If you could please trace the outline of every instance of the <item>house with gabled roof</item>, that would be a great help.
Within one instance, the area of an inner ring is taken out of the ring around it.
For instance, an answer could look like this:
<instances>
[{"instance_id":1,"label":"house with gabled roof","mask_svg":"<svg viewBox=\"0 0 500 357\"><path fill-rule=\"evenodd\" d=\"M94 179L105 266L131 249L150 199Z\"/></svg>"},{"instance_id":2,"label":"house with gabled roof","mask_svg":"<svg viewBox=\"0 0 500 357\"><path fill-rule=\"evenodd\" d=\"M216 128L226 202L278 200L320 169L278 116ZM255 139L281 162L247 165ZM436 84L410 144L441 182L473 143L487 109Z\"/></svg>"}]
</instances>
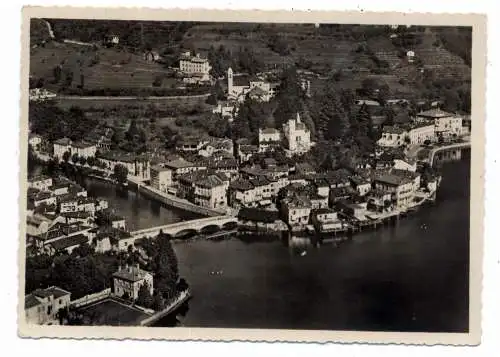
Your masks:
<instances>
[{"instance_id":1,"label":"house with gabled roof","mask_svg":"<svg viewBox=\"0 0 500 357\"><path fill-rule=\"evenodd\" d=\"M37 289L25 296L24 306L25 316L25 322L28 324L40 325L49 324L58 324L59 314L61 310L67 310L69 306L71 298L71 293L65 290L55 286L44 289Z\"/></svg>"}]
</instances>

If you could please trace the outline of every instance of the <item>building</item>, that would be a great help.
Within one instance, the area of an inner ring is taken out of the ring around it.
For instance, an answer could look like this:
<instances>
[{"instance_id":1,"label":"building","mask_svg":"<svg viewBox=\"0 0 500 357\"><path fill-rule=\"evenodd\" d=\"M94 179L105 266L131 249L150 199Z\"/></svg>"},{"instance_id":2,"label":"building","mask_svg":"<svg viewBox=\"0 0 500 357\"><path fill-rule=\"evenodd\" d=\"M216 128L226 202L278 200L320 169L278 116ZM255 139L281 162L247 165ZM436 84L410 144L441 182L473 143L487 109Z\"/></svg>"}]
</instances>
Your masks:
<instances>
[{"instance_id":1,"label":"building","mask_svg":"<svg viewBox=\"0 0 500 357\"><path fill-rule=\"evenodd\" d=\"M286 198L282 201L281 208L283 217L286 223L293 227L300 226L306 226L309 222L310 214L312 209L312 205L310 201L307 197L298 195L291 196L293 197Z\"/></svg>"},{"instance_id":2,"label":"building","mask_svg":"<svg viewBox=\"0 0 500 357\"><path fill-rule=\"evenodd\" d=\"M408 132L405 128L397 126L384 126L383 129L381 138L377 142L378 145L382 147L399 147L404 145L409 142L408 136Z\"/></svg>"},{"instance_id":3,"label":"building","mask_svg":"<svg viewBox=\"0 0 500 357\"><path fill-rule=\"evenodd\" d=\"M194 182L194 203L200 206L213 209L222 208L227 206L227 193L229 185L229 179L223 174L216 174L210 174L204 175L199 179Z\"/></svg>"},{"instance_id":4,"label":"building","mask_svg":"<svg viewBox=\"0 0 500 357\"><path fill-rule=\"evenodd\" d=\"M151 273L141 269L137 266L127 266L123 268L120 266L118 271L113 274L113 293L117 296L133 300L137 300L138 296L139 290L142 285L146 284L151 295L153 295L153 276Z\"/></svg>"},{"instance_id":5,"label":"building","mask_svg":"<svg viewBox=\"0 0 500 357\"><path fill-rule=\"evenodd\" d=\"M106 37L106 43L110 44L115 45L119 44L119 36L115 34L108 34Z\"/></svg>"},{"instance_id":6,"label":"building","mask_svg":"<svg viewBox=\"0 0 500 357\"><path fill-rule=\"evenodd\" d=\"M391 199L395 204L396 207L400 209L408 207L413 201L415 192L414 181L410 178L400 175L390 174L383 174L374 179L374 184L376 189L392 193Z\"/></svg>"},{"instance_id":7,"label":"building","mask_svg":"<svg viewBox=\"0 0 500 357\"><path fill-rule=\"evenodd\" d=\"M458 136L462 134L463 119L459 116L446 112L440 109L430 109L430 110L418 113L417 116L417 120L422 122L433 122L434 124L436 137L441 137L446 138L453 135Z\"/></svg>"},{"instance_id":8,"label":"building","mask_svg":"<svg viewBox=\"0 0 500 357\"><path fill-rule=\"evenodd\" d=\"M258 137L259 143L259 152L266 152L269 148L279 146L281 145L281 135L280 131L274 128L259 128L259 133Z\"/></svg>"},{"instance_id":9,"label":"building","mask_svg":"<svg viewBox=\"0 0 500 357\"><path fill-rule=\"evenodd\" d=\"M42 137L39 135L30 133L29 136L28 140L28 144L32 147L34 151L40 151L41 146L42 142Z\"/></svg>"},{"instance_id":10,"label":"building","mask_svg":"<svg viewBox=\"0 0 500 357\"><path fill-rule=\"evenodd\" d=\"M235 75L231 67L227 69L227 85L228 91L227 96L229 100L235 100L239 102L243 102L248 94L252 99L264 102L269 102L271 98L275 95L275 87L269 82L261 78L255 77L250 77L246 75Z\"/></svg>"},{"instance_id":11,"label":"building","mask_svg":"<svg viewBox=\"0 0 500 357\"><path fill-rule=\"evenodd\" d=\"M106 169L113 172L116 165L121 165L127 168L128 172L128 175L137 177L141 180L150 180L150 161L147 155L139 155L114 151L111 151L103 153L99 156L99 161L106 165Z\"/></svg>"},{"instance_id":12,"label":"building","mask_svg":"<svg viewBox=\"0 0 500 357\"><path fill-rule=\"evenodd\" d=\"M71 154L71 140L68 138L62 138L55 141L54 140L53 147L53 153L54 157L61 159L62 159L65 152L70 152Z\"/></svg>"},{"instance_id":13,"label":"building","mask_svg":"<svg viewBox=\"0 0 500 357\"><path fill-rule=\"evenodd\" d=\"M401 159L398 158L393 160L394 163L393 168L399 170L405 170L413 172L416 172L417 168L417 161L409 158Z\"/></svg>"},{"instance_id":14,"label":"building","mask_svg":"<svg viewBox=\"0 0 500 357\"><path fill-rule=\"evenodd\" d=\"M255 207L258 201L254 187L249 180L241 178L230 183L229 185L228 202L231 207Z\"/></svg>"},{"instance_id":15,"label":"building","mask_svg":"<svg viewBox=\"0 0 500 357\"><path fill-rule=\"evenodd\" d=\"M89 237L84 234L78 234L58 239L46 244L45 247L49 255L53 255L59 252L65 252L70 255L74 249L84 244L89 244L90 242Z\"/></svg>"},{"instance_id":16,"label":"building","mask_svg":"<svg viewBox=\"0 0 500 357\"><path fill-rule=\"evenodd\" d=\"M206 165L201 163L194 163L189 161L182 158L166 161L162 166L172 171L172 180L176 181L177 176L189 173L207 169Z\"/></svg>"},{"instance_id":17,"label":"building","mask_svg":"<svg viewBox=\"0 0 500 357\"><path fill-rule=\"evenodd\" d=\"M226 119L230 122L232 122L236 116L238 112L238 107L236 102L234 101L226 101L222 102L219 102L216 107L212 110L212 113L217 114L219 114L222 118Z\"/></svg>"},{"instance_id":18,"label":"building","mask_svg":"<svg viewBox=\"0 0 500 357\"><path fill-rule=\"evenodd\" d=\"M335 231L343 228L343 223L338 217L338 215L336 211L332 209L328 208L322 208L318 209L313 209L311 212L311 221L317 232L324 233Z\"/></svg>"},{"instance_id":19,"label":"building","mask_svg":"<svg viewBox=\"0 0 500 357\"><path fill-rule=\"evenodd\" d=\"M435 131L435 125L431 123L419 123L421 124L416 124L412 126L408 132L408 135L410 139L410 144L414 145L417 144L421 145L426 141L434 142L436 138Z\"/></svg>"},{"instance_id":20,"label":"building","mask_svg":"<svg viewBox=\"0 0 500 357\"><path fill-rule=\"evenodd\" d=\"M68 138L63 138L56 140L53 144L53 156L62 159L65 152L69 152L71 156L72 155L76 154L80 157L84 157L86 158L95 156L97 150L97 146L93 143L83 141L77 142L73 142Z\"/></svg>"},{"instance_id":21,"label":"building","mask_svg":"<svg viewBox=\"0 0 500 357\"><path fill-rule=\"evenodd\" d=\"M157 165L155 165L150 168L151 186L154 188L162 192L167 192L168 187L171 187L173 183L173 176L172 178L173 170L170 168L168 168Z\"/></svg>"},{"instance_id":22,"label":"building","mask_svg":"<svg viewBox=\"0 0 500 357\"><path fill-rule=\"evenodd\" d=\"M406 55L408 63L413 63L415 58L415 52L411 50L410 50L406 52Z\"/></svg>"},{"instance_id":23,"label":"building","mask_svg":"<svg viewBox=\"0 0 500 357\"><path fill-rule=\"evenodd\" d=\"M92 143L82 141L80 142L75 142L71 143L71 153L72 155L77 154L79 158L80 157L88 158L89 157L94 157L96 153L97 149L96 145Z\"/></svg>"},{"instance_id":24,"label":"building","mask_svg":"<svg viewBox=\"0 0 500 357\"><path fill-rule=\"evenodd\" d=\"M47 176L41 175L32 178L28 180L28 186L29 188L33 188L42 191L48 191L53 184L53 182L52 178Z\"/></svg>"},{"instance_id":25,"label":"building","mask_svg":"<svg viewBox=\"0 0 500 357\"><path fill-rule=\"evenodd\" d=\"M359 176L353 176L350 178L352 185L352 186L356 191L358 195L362 197L366 195L370 192L371 188L371 183L370 181Z\"/></svg>"},{"instance_id":26,"label":"building","mask_svg":"<svg viewBox=\"0 0 500 357\"><path fill-rule=\"evenodd\" d=\"M291 155L296 154L300 154L308 152L312 148L311 136L310 131L305 124L301 122L299 113L297 113L296 118L293 118L283 125L284 136L286 140L286 144L287 152Z\"/></svg>"},{"instance_id":27,"label":"building","mask_svg":"<svg viewBox=\"0 0 500 357\"><path fill-rule=\"evenodd\" d=\"M374 189L376 190L371 190L367 196L367 209L378 212L390 211L393 207L392 195L391 192L380 190Z\"/></svg>"},{"instance_id":28,"label":"building","mask_svg":"<svg viewBox=\"0 0 500 357\"><path fill-rule=\"evenodd\" d=\"M158 52L150 50L146 51L145 50L143 57L144 55L144 60L147 62L155 62L160 60L161 58L161 57Z\"/></svg>"},{"instance_id":29,"label":"building","mask_svg":"<svg viewBox=\"0 0 500 357\"><path fill-rule=\"evenodd\" d=\"M39 214L36 214L32 215L28 215L26 218L27 225L26 230L26 234L33 235L33 236L45 233L47 232L52 223L52 221L44 216Z\"/></svg>"},{"instance_id":30,"label":"building","mask_svg":"<svg viewBox=\"0 0 500 357\"><path fill-rule=\"evenodd\" d=\"M196 76L199 81L208 81L210 78L209 74L211 67L209 63L208 59L200 57L199 53L194 56L193 57L189 51L182 54L179 60L179 70L190 77Z\"/></svg>"},{"instance_id":31,"label":"building","mask_svg":"<svg viewBox=\"0 0 500 357\"><path fill-rule=\"evenodd\" d=\"M45 289L38 289L25 296L24 311L25 309L25 322L28 324L44 325L45 324L57 324L59 319L59 314L61 310L67 310L69 306L71 298L71 293L58 287L53 286Z\"/></svg>"}]
</instances>

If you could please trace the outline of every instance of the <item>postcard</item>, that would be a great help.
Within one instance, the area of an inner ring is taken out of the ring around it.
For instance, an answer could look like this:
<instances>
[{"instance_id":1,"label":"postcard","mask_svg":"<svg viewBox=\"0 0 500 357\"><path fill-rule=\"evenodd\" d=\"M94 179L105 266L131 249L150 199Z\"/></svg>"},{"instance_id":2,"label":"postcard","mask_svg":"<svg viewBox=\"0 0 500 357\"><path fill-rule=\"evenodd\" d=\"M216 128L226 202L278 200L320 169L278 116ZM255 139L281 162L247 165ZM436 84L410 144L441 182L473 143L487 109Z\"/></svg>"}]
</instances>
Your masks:
<instances>
[{"instance_id":1,"label":"postcard","mask_svg":"<svg viewBox=\"0 0 500 357\"><path fill-rule=\"evenodd\" d=\"M24 337L252 341L340 342L475 345L481 341L481 276L483 238L486 15L462 14L203 10L45 7L23 8L20 157L19 334Z\"/></svg>"}]
</instances>

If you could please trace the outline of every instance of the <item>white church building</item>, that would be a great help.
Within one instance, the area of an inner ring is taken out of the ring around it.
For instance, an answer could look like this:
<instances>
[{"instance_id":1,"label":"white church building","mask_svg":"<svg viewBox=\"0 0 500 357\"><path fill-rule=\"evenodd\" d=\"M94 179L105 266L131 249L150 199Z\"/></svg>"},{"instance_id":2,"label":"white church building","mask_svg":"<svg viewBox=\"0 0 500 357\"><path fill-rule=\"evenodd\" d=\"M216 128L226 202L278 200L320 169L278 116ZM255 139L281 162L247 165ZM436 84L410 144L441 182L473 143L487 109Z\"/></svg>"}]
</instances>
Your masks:
<instances>
[{"instance_id":1,"label":"white church building","mask_svg":"<svg viewBox=\"0 0 500 357\"><path fill-rule=\"evenodd\" d=\"M231 67L227 69L228 100L236 100L239 102L243 102L247 95L256 100L265 102L269 102L275 93L273 86L268 82L259 78L253 78L243 75L235 75Z\"/></svg>"},{"instance_id":2,"label":"white church building","mask_svg":"<svg viewBox=\"0 0 500 357\"><path fill-rule=\"evenodd\" d=\"M284 136L286 140L286 145L285 145L287 154L291 156L294 154L302 154L308 152L314 144L311 140L311 135L310 131L305 124L301 121L299 113L297 113L296 118L289 119L287 123L283 124L283 130Z\"/></svg>"}]
</instances>

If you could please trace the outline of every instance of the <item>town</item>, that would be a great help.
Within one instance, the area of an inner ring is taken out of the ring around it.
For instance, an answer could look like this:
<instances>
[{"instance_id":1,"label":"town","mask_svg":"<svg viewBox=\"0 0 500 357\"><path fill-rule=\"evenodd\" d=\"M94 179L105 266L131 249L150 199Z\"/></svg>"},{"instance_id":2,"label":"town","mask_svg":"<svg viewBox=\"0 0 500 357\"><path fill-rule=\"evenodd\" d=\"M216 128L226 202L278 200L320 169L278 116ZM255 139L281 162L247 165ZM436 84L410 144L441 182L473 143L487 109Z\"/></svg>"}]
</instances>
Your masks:
<instances>
[{"instance_id":1,"label":"town","mask_svg":"<svg viewBox=\"0 0 500 357\"><path fill-rule=\"evenodd\" d=\"M141 55L126 54L118 34L107 34L99 46L67 39L48 38L33 46L34 53L72 45L93 53L88 69L82 68L83 59L71 72L68 64L54 66L52 82L35 75L31 76L28 166L42 168L28 179L26 225L27 292L25 306L27 321L37 324L115 324L148 325L171 313L191 296L188 284L179 274L172 240L214 239L245 235L271 236L291 242L298 235L319 244L346 239L361 230L377 228L418 210L437 198L441 181L438 162L460 159L462 150L470 147L471 122L469 97L463 92L450 99L450 89L420 97L396 88L409 86L408 82L429 84L459 76L452 70L447 78L442 72L450 67L464 75L465 61L447 49L442 38L425 29L382 25L374 38L394 50L377 52L375 40L357 40L353 49L345 49L355 60L357 69L346 63L324 75L303 57L297 62L264 67L252 52L242 53L236 62L223 47L201 51L184 48L159 52L147 45ZM118 207L112 207L105 198L92 196L78 182L78 177L90 177L136 192L162 204L198 214L204 218L132 230ZM135 61L154 72L162 65L166 74L154 77L148 92L136 93L132 87L101 89L93 85L92 68L103 66L104 56L128 58L113 66L115 72ZM273 37L271 48L283 57L293 50L282 39ZM89 107L92 96L135 104ZM449 62L434 63L436 53L450 58ZM342 88L346 82L359 83L355 89ZM420 43L432 37L431 50ZM395 85L387 78L392 75L401 79ZM157 104L164 96L166 104Z\"/></svg>"}]
</instances>

